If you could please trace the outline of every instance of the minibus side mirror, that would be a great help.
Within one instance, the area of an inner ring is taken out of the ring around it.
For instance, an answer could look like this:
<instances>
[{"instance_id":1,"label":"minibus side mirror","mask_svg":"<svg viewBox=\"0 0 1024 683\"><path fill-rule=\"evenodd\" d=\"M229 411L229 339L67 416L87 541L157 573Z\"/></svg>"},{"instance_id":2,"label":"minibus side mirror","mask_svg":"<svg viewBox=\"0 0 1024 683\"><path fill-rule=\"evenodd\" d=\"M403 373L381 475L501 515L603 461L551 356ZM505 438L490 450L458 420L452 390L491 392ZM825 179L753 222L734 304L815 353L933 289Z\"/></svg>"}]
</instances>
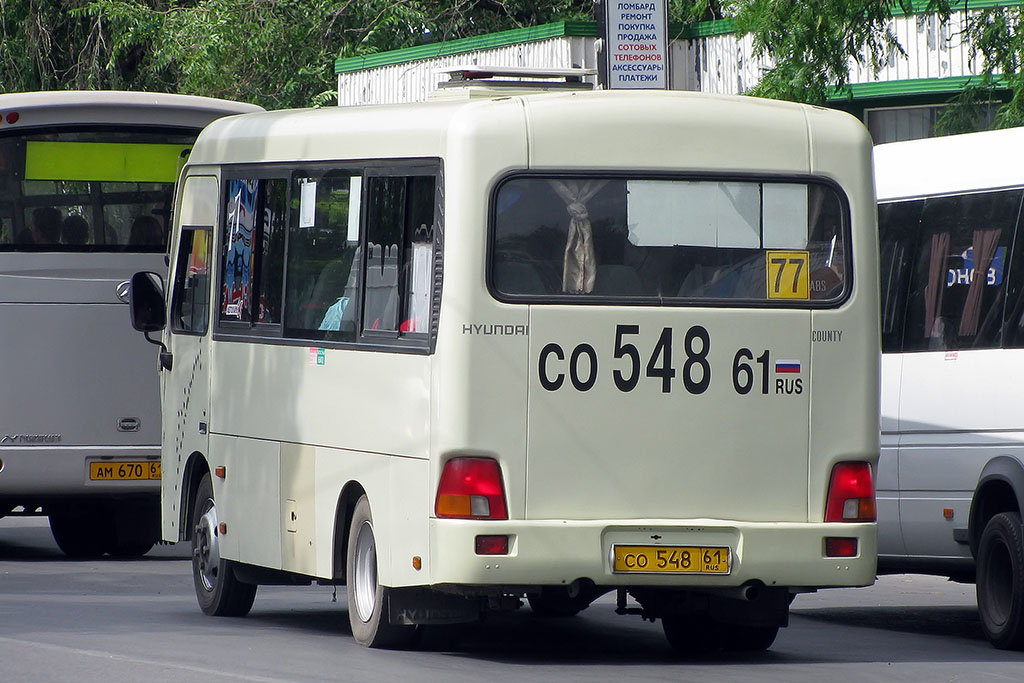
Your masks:
<instances>
[{"instance_id":1,"label":"minibus side mirror","mask_svg":"<svg viewBox=\"0 0 1024 683\"><path fill-rule=\"evenodd\" d=\"M171 370L173 362L172 355L161 341L150 338L149 333L162 331L166 324L166 311L162 278L154 272L139 272L132 275L129 293L129 304L131 323L134 329L144 333L146 340L160 347L159 361L161 369Z\"/></svg>"},{"instance_id":2,"label":"minibus side mirror","mask_svg":"<svg viewBox=\"0 0 1024 683\"><path fill-rule=\"evenodd\" d=\"M152 272L139 272L132 275L129 293L129 302L132 326L138 331L145 333L162 331L165 326L166 316L163 291L163 284L160 276Z\"/></svg>"}]
</instances>

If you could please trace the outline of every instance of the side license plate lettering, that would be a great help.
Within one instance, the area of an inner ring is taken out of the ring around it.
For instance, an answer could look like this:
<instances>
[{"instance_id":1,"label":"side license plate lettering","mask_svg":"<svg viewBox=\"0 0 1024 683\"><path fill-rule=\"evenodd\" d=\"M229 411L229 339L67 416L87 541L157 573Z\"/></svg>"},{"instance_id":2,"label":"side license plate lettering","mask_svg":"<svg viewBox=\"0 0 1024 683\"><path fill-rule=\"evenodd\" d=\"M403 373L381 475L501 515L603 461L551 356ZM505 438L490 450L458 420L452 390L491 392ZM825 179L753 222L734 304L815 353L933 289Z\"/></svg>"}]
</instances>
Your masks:
<instances>
[{"instance_id":1,"label":"side license plate lettering","mask_svg":"<svg viewBox=\"0 0 1024 683\"><path fill-rule=\"evenodd\" d=\"M161 464L157 461L97 461L89 463L89 479L93 481L155 480L159 480L161 475Z\"/></svg>"},{"instance_id":2,"label":"side license plate lettering","mask_svg":"<svg viewBox=\"0 0 1024 683\"><path fill-rule=\"evenodd\" d=\"M731 549L726 547L684 546L638 546L616 545L613 550L613 571L617 573L729 574L731 570Z\"/></svg>"}]
</instances>

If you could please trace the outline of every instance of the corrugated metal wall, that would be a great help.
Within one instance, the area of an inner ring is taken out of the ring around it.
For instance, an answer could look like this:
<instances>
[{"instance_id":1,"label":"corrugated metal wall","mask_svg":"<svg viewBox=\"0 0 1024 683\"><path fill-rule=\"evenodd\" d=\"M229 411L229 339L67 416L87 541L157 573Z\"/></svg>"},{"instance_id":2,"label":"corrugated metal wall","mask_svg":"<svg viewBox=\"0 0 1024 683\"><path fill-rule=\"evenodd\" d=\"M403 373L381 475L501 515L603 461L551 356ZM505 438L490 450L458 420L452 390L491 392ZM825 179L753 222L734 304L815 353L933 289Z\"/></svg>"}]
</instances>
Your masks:
<instances>
[{"instance_id":1,"label":"corrugated metal wall","mask_svg":"<svg viewBox=\"0 0 1024 683\"><path fill-rule=\"evenodd\" d=\"M464 65L564 68L574 66L597 68L597 38L561 37L462 54L338 74L339 105L350 105L423 101L444 77L437 72L445 68ZM876 78L870 69L850 60L850 83L856 83L964 76L978 73L979 65L960 38L966 23L965 12L955 13L946 27L933 15L895 17L890 25L907 54L894 53ZM670 47L671 88L722 94L740 94L757 83L762 70L770 66L769 60L753 58L752 38L726 34L675 41Z\"/></svg>"},{"instance_id":2,"label":"corrugated metal wall","mask_svg":"<svg viewBox=\"0 0 1024 683\"><path fill-rule=\"evenodd\" d=\"M462 54L338 74L339 105L381 104L424 101L440 82L447 78L439 72L445 69L464 65L528 67L533 68L568 68L572 66L597 69L595 38L563 37Z\"/></svg>"}]
</instances>

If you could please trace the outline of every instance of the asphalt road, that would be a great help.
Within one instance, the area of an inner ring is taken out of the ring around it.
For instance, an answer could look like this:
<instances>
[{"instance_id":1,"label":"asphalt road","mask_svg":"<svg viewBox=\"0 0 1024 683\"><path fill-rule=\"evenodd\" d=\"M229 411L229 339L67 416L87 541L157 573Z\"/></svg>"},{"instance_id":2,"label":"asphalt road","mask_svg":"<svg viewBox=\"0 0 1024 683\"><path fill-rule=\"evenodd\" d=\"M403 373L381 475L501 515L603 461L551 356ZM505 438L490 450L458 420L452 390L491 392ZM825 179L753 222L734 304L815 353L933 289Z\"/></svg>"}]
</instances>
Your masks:
<instances>
[{"instance_id":1,"label":"asphalt road","mask_svg":"<svg viewBox=\"0 0 1024 683\"><path fill-rule=\"evenodd\" d=\"M577 617L566 619L537 618L528 607L455 632L434 632L413 652L368 651L351 641L342 587L334 603L330 587L260 587L252 614L242 619L205 617L198 609L193 593L187 547L160 546L140 560L69 561L58 552L43 519L0 518L0 681L348 681L452 682L467 681L936 681L1024 681L1024 654L991 649L980 633L973 587L924 576L883 577L871 588L822 591L795 599L791 623L768 652L686 660L672 654L658 625L614 614L612 596L607 596Z\"/></svg>"}]
</instances>

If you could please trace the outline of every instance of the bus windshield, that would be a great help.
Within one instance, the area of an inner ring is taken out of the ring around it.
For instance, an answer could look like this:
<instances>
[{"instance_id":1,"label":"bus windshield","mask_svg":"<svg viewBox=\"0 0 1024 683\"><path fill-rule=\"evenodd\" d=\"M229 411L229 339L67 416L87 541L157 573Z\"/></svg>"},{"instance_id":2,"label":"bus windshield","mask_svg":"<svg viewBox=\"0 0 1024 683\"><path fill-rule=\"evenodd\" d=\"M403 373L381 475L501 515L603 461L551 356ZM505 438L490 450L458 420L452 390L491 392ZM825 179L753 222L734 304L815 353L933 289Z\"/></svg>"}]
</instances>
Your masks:
<instances>
[{"instance_id":1,"label":"bus windshield","mask_svg":"<svg viewBox=\"0 0 1024 683\"><path fill-rule=\"evenodd\" d=\"M189 152L194 133L93 129L82 130L36 131L0 137L0 251L32 251L163 252L166 247L166 234L176 177Z\"/></svg>"}]
</instances>

